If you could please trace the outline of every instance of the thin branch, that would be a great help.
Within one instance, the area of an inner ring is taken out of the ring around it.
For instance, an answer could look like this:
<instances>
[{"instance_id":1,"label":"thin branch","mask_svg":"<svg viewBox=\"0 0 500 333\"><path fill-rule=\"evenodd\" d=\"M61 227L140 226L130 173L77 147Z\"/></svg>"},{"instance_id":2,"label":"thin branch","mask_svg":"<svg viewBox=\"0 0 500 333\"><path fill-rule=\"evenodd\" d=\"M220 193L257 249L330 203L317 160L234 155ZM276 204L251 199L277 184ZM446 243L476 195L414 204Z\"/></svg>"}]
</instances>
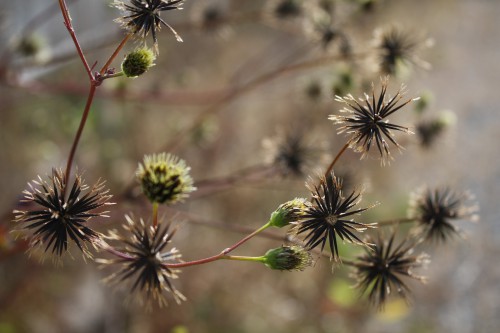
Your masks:
<instances>
[{"instance_id":1,"label":"thin branch","mask_svg":"<svg viewBox=\"0 0 500 333\"><path fill-rule=\"evenodd\" d=\"M88 117L95 93L97 86L91 82L90 88L85 107L80 123L79 127L75 136L70 153L68 159L66 168L65 179L67 185L75 153L80 139Z\"/></svg>"},{"instance_id":2,"label":"thin branch","mask_svg":"<svg viewBox=\"0 0 500 333\"><path fill-rule=\"evenodd\" d=\"M87 61L77 38L73 27L71 22L71 18L65 0L59 0L59 4L61 9L62 14L64 18L64 23L73 41L78 54L83 64L91 82L95 80L93 73L92 75L92 70Z\"/></svg>"},{"instance_id":3,"label":"thin branch","mask_svg":"<svg viewBox=\"0 0 500 333\"><path fill-rule=\"evenodd\" d=\"M185 139L190 136L186 135L198 127L199 127L206 117L220 110L225 105L242 95L286 74L292 73L298 71L330 64L332 61L345 59L345 55L330 55L308 60L291 65L282 67L261 75L240 86L235 88L226 95L221 98L218 102L204 110L195 117L191 125L181 130L173 136L176 139L166 145L165 150L168 151L175 151Z\"/></svg>"}]
</instances>

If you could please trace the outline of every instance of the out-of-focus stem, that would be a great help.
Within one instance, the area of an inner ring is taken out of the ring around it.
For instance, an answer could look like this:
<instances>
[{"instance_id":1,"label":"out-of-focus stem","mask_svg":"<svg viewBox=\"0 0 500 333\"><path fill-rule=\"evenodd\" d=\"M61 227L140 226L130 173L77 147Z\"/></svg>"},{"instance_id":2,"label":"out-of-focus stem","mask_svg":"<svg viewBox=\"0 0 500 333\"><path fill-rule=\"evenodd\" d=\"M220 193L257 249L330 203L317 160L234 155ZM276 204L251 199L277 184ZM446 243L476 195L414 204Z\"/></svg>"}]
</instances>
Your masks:
<instances>
[{"instance_id":1,"label":"out-of-focus stem","mask_svg":"<svg viewBox=\"0 0 500 333\"><path fill-rule=\"evenodd\" d=\"M400 219L396 219L381 221L376 223L378 227L383 226L397 225L405 223L411 223L417 221L413 218L398 218Z\"/></svg>"}]
</instances>

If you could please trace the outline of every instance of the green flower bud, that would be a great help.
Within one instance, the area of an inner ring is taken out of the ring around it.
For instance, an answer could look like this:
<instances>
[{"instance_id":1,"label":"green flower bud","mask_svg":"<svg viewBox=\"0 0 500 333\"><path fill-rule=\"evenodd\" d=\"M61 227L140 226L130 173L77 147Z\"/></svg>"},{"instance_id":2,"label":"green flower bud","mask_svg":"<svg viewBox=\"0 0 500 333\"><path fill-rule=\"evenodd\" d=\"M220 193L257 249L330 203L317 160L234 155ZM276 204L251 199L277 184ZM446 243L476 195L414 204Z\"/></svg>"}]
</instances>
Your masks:
<instances>
[{"instance_id":1,"label":"green flower bud","mask_svg":"<svg viewBox=\"0 0 500 333\"><path fill-rule=\"evenodd\" d=\"M128 77L136 77L141 75L147 71L150 67L154 66L155 56L153 51L149 49L144 47L135 50L127 55L121 65L124 75Z\"/></svg>"},{"instance_id":2,"label":"green flower bud","mask_svg":"<svg viewBox=\"0 0 500 333\"><path fill-rule=\"evenodd\" d=\"M304 214L306 209L310 204L306 199L302 198L296 198L285 203L280 205L271 215L269 222L270 226L273 226L279 228L286 226L292 222L295 222L301 219Z\"/></svg>"},{"instance_id":3,"label":"green flower bud","mask_svg":"<svg viewBox=\"0 0 500 333\"><path fill-rule=\"evenodd\" d=\"M272 249L268 251L264 256L264 264L272 269L279 270L297 270L301 271L308 267L312 265L312 256L307 250L302 247L298 246L283 246L283 247Z\"/></svg>"},{"instance_id":4,"label":"green flower bud","mask_svg":"<svg viewBox=\"0 0 500 333\"><path fill-rule=\"evenodd\" d=\"M189 193L196 189L193 185L193 181L189 173L190 169L183 160L173 155L162 153L145 156L143 164L139 164L136 175L142 187L143 192L150 201L154 203L174 203L187 197Z\"/></svg>"}]
</instances>

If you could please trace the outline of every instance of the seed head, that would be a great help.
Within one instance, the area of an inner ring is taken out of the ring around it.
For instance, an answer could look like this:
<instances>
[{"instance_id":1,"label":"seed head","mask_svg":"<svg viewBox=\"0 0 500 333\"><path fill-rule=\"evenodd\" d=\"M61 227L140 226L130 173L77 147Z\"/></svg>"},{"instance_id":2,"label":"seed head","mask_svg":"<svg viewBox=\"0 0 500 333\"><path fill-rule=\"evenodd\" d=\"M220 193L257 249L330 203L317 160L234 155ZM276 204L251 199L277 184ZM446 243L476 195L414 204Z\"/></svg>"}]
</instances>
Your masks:
<instances>
[{"instance_id":1,"label":"seed head","mask_svg":"<svg viewBox=\"0 0 500 333\"><path fill-rule=\"evenodd\" d=\"M348 218L358 214L366 210L371 207L366 208L352 209L361 201L361 194L354 191L345 197L342 190L342 179L336 177L332 173L325 178L321 177L319 186L312 184L307 185L312 192L313 204L307 207L300 221L296 222L296 230L297 234L306 234L304 239L306 248L310 250L321 244L321 252L328 241L331 252L331 258L339 262L339 256L337 242L337 238L361 245L367 245L367 243L361 240L355 233L362 232L373 225L360 223Z\"/></svg>"},{"instance_id":2,"label":"seed head","mask_svg":"<svg viewBox=\"0 0 500 333\"><path fill-rule=\"evenodd\" d=\"M272 226L280 228L284 227L288 225L292 222L295 222L301 219L310 203L306 199L302 198L296 198L294 199L282 204L272 213L269 221Z\"/></svg>"},{"instance_id":3,"label":"seed head","mask_svg":"<svg viewBox=\"0 0 500 333\"><path fill-rule=\"evenodd\" d=\"M467 220L476 221L478 218L478 205L468 203L471 199L471 195L463 192L455 192L448 188L441 188L435 189L423 188L412 195L410 205L409 216L417 221L418 227L414 230L415 234L427 240L438 242L444 242L453 236L461 233L460 229L456 227L454 223L461 220Z\"/></svg>"},{"instance_id":4,"label":"seed head","mask_svg":"<svg viewBox=\"0 0 500 333\"><path fill-rule=\"evenodd\" d=\"M182 200L187 197L189 193L195 190L193 186L193 181L189 173L190 169L183 160L173 155L163 153L144 156L144 163L139 165L136 175L142 187L143 192L150 201L156 203L167 203L171 204Z\"/></svg>"},{"instance_id":5,"label":"seed head","mask_svg":"<svg viewBox=\"0 0 500 333\"><path fill-rule=\"evenodd\" d=\"M436 118L428 120L424 120L418 123L416 127L416 133L419 138L420 143L423 148L429 148L433 145L436 140L446 129L454 124L455 120L455 115L449 111Z\"/></svg>"},{"instance_id":6,"label":"seed head","mask_svg":"<svg viewBox=\"0 0 500 333\"><path fill-rule=\"evenodd\" d=\"M40 36L35 34L31 35L25 36L16 43L16 51L20 53L23 56L30 57L38 55L42 50L45 44L43 40Z\"/></svg>"},{"instance_id":7,"label":"seed head","mask_svg":"<svg viewBox=\"0 0 500 333\"><path fill-rule=\"evenodd\" d=\"M169 28L179 42L182 42L182 39L172 27L160 17L161 12L172 10L181 10L184 0L130 0L130 4L125 4L121 1L115 0L112 5L125 13L126 15L115 20L128 30L134 35L140 35L144 40L151 31L152 38L153 38L155 50L158 50L157 32L160 30L162 25L163 25Z\"/></svg>"},{"instance_id":8,"label":"seed head","mask_svg":"<svg viewBox=\"0 0 500 333\"><path fill-rule=\"evenodd\" d=\"M302 271L306 268L312 265L313 262L311 254L307 250L302 247L293 245L295 246L285 246L278 248L272 249L266 252L264 256L264 260L265 265L272 269L279 270L295 270Z\"/></svg>"},{"instance_id":9,"label":"seed head","mask_svg":"<svg viewBox=\"0 0 500 333\"><path fill-rule=\"evenodd\" d=\"M386 139L400 149L403 149L395 140L393 136L392 130L405 132L409 134L412 133L408 128L400 125L390 124L386 118L416 99L409 99L398 104L405 93L404 86L399 90L394 97L387 98L388 77L381 78L381 90L378 99L375 95L375 89L372 83L372 97L365 93L365 98L357 100L350 94L344 97L336 96L335 100L346 105L341 111L351 114L347 116L341 115L332 115L328 118L335 123L341 125L338 129L338 134L346 132L349 136L348 144L354 150L363 154L362 158L366 157L372 145L376 145L383 165L388 162L391 157L388 144Z\"/></svg>"},{"instance_id":10,"label":"seed head","mask_svg":"<svg viewBox=\"0 0 500 333\"><path fill-rule=\"evenodd\" d=\"M131 52L127 54L121 66L123 72L125 76L134 78L143 74L151 67L154 66L154 62L156 58L153 51L150 48L142 47Z\"/></svg>"},{"instance_id":11,"label":"seed head","mask_svg":"<svg viewBox=\"0 0 500 333\"><path fill-rule=\"evenodd\" d=\"M303 7L302 0L276 0L272 1L272 7L273 13L276 18L281 19L285 19L295 17L301 15L303 11Z\"/></svg>"},{"instance_id":12,"label":"seed head","mask_svg":"<svg viewBox=\"0 0 500 333\"><path fill-rule=\"evenodd\" d=\"M431 41L426 39L423 44L419 39L407 32L396 26L391 26L384 29L379 29L375 31L375 37L374 44L378 51L378 60L381 74L385 74L396 75L401 66L410 66L414 64L425 69L429 69L430 65L426 62L422 60L417 56L418 50L420 48L425 44L430 45Z\"/></svg>"},{"instance_id":13,"label":"seed head","mask_svg":"<svg viewBox=\"0 0 500 333\"><path fill-rule=\"evenodd\" d=\"M264 145L268 152L268 159L282 176L303 176L306 171L311 165L311 160L313 160L318 151L308 144L304 135L300 130L290 130L292 131L278 133L275 137L264 140Z\"/></svg>"},{"instance_id":14,"label":"seed head","mask_svg":"<svg viewBox=\"0 0 500 333\"><path fill-rule=\"evenodd\" d=\"M230 5L228 1L222 0L206 0L193 3L191 8L192 20L204 33L208 32L213 33L221 37L226 37L230 35L232 30L229 24L230 21L229 16Z\"/></svg>"},{"instance_id":15,"label":"seed head","mask_svg":"<svg viewBox=\"0 0 500 333\"><path fill-rule=\"evenodd\" d=\"M146 305L151 306L152 301L157 301L160 306L167 305L165 294L170 293L178 303L186 298L172 285L171 280L177 278L178 270L169 268L165 264L171 262L177 262L181 255L174 247L167 251L166 248L176 231L169 233L170 224L161 227L146 226L142 218L138 223L130 217L126 216L127 223L124 227L127 235L122 235L116 232L111 232L108 238L120 245L112 246L104 242L101 243L102 248L115 256L115 259L99 259L98 261L105 265L119 265L121 270L109 276L106 280L113 283L131 283L131 293L136 295L141 302L145 301Z\"/></svg>"},{"instance_id":16,"label":"seed head","mask_svg":"<svg viewBox=\"0 0 500 333\"><path fill-rule=\"evenodd\" d=\"M408 240L404 240L398 245L394 245L395 231L385 242L380 233L376 239L369 237L365 241L374 244L372 248L366 248L364 255L359 256L353 264L354 268L353 276L357 281L355 287L360 288L362 293L368 291L368 296L371 303L382 309L388 297L394 292L408 301L410 294L410 288L404 283L404 278L412 278L419 281L425 281L424 277L416 275L412 272L412 269L419 267L428 262L428 256L424 254L413 255L415 243Z\"/></svg>"},{"instance_id":17,"label":"seed head","mask_svg":"<svg viewBox=\"0 0 500 333\"><path fill-rule=\"evenodd\" d=\"M54 169L48 183L40 177L28 184L30 189L24 191L24 198L22 202L32 205L34 209L23 211L15 210L16 217L14 221L19 225L18 229L29 234L25 236L30 239L31 248L42 246L45 253L51 248L51 253L60 257L68 250L68 244L72 241L82 252L85 257L92 257L87 247L87 243L94 245L99 241L101 235L87 226L88 221L93 217L107 217L107 211L98 211L104 206L112 204L107 202L111 197L104 188L104 182L99 181L89 190L81 176L77 174L71 188L67 186L64 172Z\"/></svg>"}]
</instances>

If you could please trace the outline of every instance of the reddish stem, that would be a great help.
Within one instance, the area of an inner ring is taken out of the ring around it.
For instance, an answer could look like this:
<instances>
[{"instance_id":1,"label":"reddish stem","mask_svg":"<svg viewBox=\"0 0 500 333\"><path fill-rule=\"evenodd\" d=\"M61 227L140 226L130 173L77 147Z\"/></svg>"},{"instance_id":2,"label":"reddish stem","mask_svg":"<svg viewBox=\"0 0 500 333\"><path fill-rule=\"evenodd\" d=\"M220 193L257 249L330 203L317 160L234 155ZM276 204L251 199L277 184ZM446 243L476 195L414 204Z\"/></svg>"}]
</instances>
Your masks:
<instances>
[{"instance_id":1,"label":"reddish stem","mask_svg":"<svg viewBox=\"0 0 500 333\"><path fill-rule=\"evenodd\" d=\"M73 41L76 48L78 54L86 70L88 75L91 82L94 82L95 79L91 69L86 59L79 42L76 36L75 32L71 23L71 18L69 14L69 11L65 2L65 0L59 0L59 4L61 9L62 14L64 18L64 23Z\"/></svg>"},{"instance_id":2,"label":"reddish stem","mask_svg":"<svg viewBox=\"0 0 500 333\"><path fill-rule=\"evenodd\" d=\"M236 243L232 246L224 250L220 253L216 255L202 259L187 262L171 264L164 264L165 267L172 268L179 268L186 267L203 264L211 262L225 258L227 254L231 252L256 235L265 229L270 225L266 224L245 237Z\"/></svg>"},{"instance_id":3,"label":"reddish stem","mask_svg":"<svg viewBox=\"0 0 500 333\"><path fill-rule=\"evenodd\" d=\"M328 64L335 60L343 59L344 55L329 55L327 56L321 57L282 67L261 75L238 87L231 91L219 101L198 114L194 119L190 126L180 131L175 135L175 139L167 145L165 150L169 151L173 151L180 146L185 138L189 137L187 134L198 127L208 115L212 114L219 110L224 105L234 100L238 97L279 77L285 74L292 73L301 70L317 67Z\"/></svg>"},{"instance_id":4,"label":"reddish stem","mask_svg":"<svg viewBox=\"0 0 500 333\"><path fill-rule=\"evenodd\" d=\"M104 65L101 69L100 72L101 75L104 75L113 61L117 56L119 52L120 52L127 42L131 36L131 34L127 34L120 43Z\"/></svg>"},{"instance_id":5,"label":"reddish stem","mask_svg":"<svg viewBox=\"0 0 500 333\"><path fill-rule=\"evenodd\" d=\"M97 86L93 83L91 83L89 92L87 100L80 124L77 132L75 136L71 150L68 159L66 169L65 178L65 182L67 185L75 153L82 133L85 126L86 122L93 100Z\"/></svg>"},{"instance_id":6,"label":"reddish stem","mask_svg":"<svg viewBox=\"0 0 500 333\"><path fill-rule=\"evenodd\" d=\"M347 142L338 153L331 163L327 169L325 173L325 178L328 177L328 176L332 170L334 166L340 157L346 150L349 146L349 145Z\"/></svg>"}]
</instances>

